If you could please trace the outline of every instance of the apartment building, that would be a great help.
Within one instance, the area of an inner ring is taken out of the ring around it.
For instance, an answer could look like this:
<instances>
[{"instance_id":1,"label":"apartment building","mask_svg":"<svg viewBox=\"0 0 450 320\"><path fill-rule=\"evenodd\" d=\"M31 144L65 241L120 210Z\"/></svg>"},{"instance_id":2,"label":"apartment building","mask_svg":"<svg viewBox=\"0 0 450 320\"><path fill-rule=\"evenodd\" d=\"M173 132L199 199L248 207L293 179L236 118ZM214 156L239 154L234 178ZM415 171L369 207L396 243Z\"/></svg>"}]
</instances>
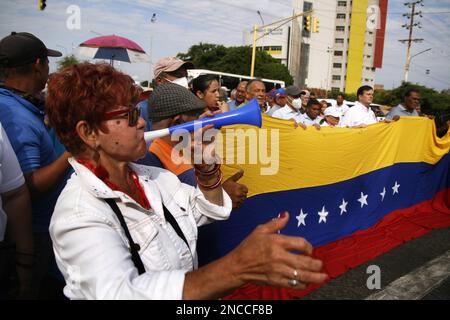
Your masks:
<instances>
[{"instance_id":1,"label":"apartment building","mask_svg":"<svg viewBox=\"0 0 450 320\"><path fill-rule=\"evenodd\" d=\"M293 0L293 13L313 11L309 19L309 26L307 26L307 17L299 17L276 32L263 31L258 35L257 48L266 51L287 66L297 85L303 87L318 88L349 93L355 93L361 85L369 85L374 86L376 69L382 68L384 40L388 0ZM252 41L251 33L247 31L244 35L244 44L251 45Z\"/></svg>"}]
</instances>

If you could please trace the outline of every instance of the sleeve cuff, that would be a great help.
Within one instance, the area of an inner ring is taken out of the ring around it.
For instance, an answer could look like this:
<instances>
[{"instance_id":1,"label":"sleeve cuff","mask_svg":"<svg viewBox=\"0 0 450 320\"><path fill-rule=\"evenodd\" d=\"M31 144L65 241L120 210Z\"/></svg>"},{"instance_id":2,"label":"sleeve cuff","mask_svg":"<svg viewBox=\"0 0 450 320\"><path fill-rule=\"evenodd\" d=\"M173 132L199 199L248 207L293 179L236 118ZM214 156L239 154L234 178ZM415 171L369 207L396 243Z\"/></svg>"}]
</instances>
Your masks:
<instances>
[{"instance_id":1,"label":"sleeve cuff","mask_svg":"<svg viewBox=\"0 0 450 320\"><path fill-rule=\"evenodd\" d=\"M208 201L204 196L201 190L197 186L194 192L194 199L196 199L199 210L202 214L212 219L217 220L224 220L228 219L232 210L232 203L231 199L224 189L222 189L223 201L223 206L216 205Z\"/></svg>"}]
</instances>

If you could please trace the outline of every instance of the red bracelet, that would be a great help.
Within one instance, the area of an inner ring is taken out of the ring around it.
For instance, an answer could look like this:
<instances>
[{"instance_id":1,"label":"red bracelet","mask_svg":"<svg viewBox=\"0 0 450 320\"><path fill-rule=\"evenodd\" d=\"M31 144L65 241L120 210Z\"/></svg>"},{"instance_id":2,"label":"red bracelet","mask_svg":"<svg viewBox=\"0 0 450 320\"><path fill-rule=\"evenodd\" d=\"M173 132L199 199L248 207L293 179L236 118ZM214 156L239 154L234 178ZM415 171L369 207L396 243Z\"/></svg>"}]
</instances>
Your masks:
<instances>
[{"instance_id":1,"label":"red bracelet","mask_svg":"<svg viewBox=\"0 0 450 320\"><path fill-rule=\"evenodd\" d=\"M222 180L223 176L223 175L221 171L219 171L219 177L217 181L215 183L208 185L201 183L197 176L196 178L197 182L197 183L199 186L205 189L209 189L209 190L217 188L220 184L221 185Z\"/></svg>"},{"instance_id":2,"label":"red bracelet","mask_svg":"<svg viewBox=\"0 0 450 320\"><path fill-rule=\"evenodd\" d=\"M204 172L200 170L196 168L198 167L194 167L196 175L206 176L210 176L215 174L220 169L221 165L220 163L216 163L213 169L209 171L205 172Z\"/></svg>"}]
</instances>

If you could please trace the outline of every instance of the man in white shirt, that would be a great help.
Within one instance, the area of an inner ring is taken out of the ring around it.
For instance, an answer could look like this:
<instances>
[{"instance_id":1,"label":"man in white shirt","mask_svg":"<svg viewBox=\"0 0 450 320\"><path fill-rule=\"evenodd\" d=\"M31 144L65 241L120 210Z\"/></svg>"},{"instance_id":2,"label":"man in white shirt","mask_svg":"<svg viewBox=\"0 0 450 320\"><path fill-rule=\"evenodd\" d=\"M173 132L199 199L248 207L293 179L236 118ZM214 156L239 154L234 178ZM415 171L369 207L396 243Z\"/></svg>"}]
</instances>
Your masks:
<instances>
[{"instance_id":1,"label":"man in white shirt","mask_svg":"<svg viewBox=\"0 0 450 320\"><path fill-rule=\"evenodd\" d=\"M339 93L336 98L336 104L329 107L326 109L331 109L327 112L339 113L339 116L341 119L350 108L344 102L345 98L343 94L341 93Z\"/></svg>"},{"instance_id":2,"label":"man in white shirt","mask_svg":"<svg viewBox=\"0 0 450 320\"><path fill-rule=\"evenodd\" d=\"M272 115L272 117L286 120L293 119L301 115L300 109L302 104L300 96L301 90L296 86L293 85L286 88L285 92L286 96L286 105L282 108L275 111Z\"/></svg>"},{"instance_id":3,"label":"man in white shirt","mask_svg":"<svg viewBox=\"0 0 450 320\"><path fill-rule=\"evenodd\" d=\"M286 95L285 90L284 88L280 88L276 90L275 95L275 105L270 108L266 113L267 115L271 116L278 110L279 110L285 106L286 106Z\"/></svg>"},{"instance_id":4,"label":"man in white shirt","mask_svg":"<svg viewBox=\"0 0 450 320\"><path fill-rule=\"evenodd\" d=\"M320 123L322 119L319 115L322 107L319 101L315 99L310 99L306 107L306 112L298 117L295 118L296 122L300 124L300 123L306 126L312 126L316 127L316 129L320 130Z\"/></svg>"},{"instance_id":5,"label":"man in white shirt","mask_svg":"<svg viewBox=\"0 0 450 320\"><path fill-rule=\"evenodd\" d=\"M353 107L348 110L342 120L341 127L363 127L372 124L377 123L377 119L373 111L371 110L370 105L373 100L373 88L369 86L363 86L358 89L357 94L357 98L358 100Z\"/></svg>"}]
</instances>

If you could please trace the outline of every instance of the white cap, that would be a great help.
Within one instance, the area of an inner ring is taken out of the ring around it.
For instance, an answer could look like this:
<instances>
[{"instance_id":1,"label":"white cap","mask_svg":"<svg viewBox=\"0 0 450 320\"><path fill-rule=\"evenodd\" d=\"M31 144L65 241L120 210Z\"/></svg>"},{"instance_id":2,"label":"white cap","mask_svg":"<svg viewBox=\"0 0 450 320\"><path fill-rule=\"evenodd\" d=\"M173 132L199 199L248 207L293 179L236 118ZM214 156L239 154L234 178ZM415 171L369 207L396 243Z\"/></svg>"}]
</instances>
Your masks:
<instances>
[{"instance_id":1,"label":"white cap","mask_svg":"<svg viewBox=\"0 0 450 320\"><path fill-rule=\"evenodd\" d=\"M341 116L341 113L339 111L332 107L329 107L325 109L324 114L326 116L332 116L338 118L342 117Z\"/></svg>"}]
</instances>

